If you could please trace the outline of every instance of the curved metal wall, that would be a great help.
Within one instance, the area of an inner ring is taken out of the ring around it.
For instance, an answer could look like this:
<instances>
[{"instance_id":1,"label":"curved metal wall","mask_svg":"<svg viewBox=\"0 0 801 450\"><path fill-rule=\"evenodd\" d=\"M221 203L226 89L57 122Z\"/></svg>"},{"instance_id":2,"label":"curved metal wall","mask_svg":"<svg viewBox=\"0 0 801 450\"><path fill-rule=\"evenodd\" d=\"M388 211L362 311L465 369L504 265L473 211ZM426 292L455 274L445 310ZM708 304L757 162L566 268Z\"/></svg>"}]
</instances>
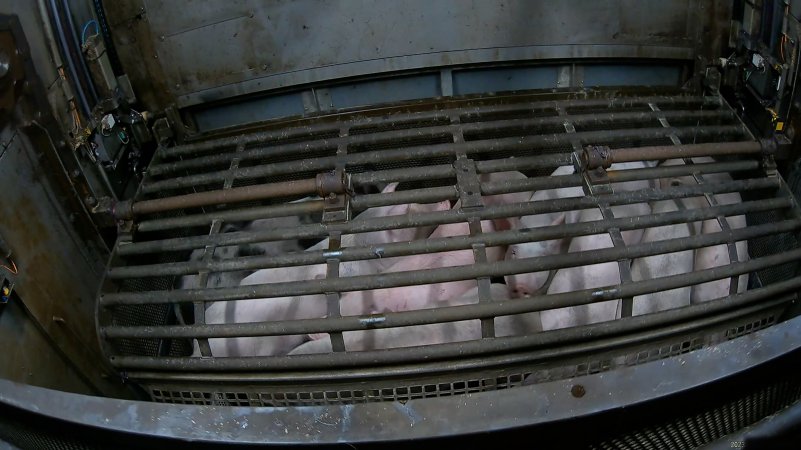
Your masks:
<instances>
[{"instance_id":1,"label":"curved metal wall","mask_svg":"<svg viewBox=\"0 0 801 450\"><path fill-rule=\"evenodd\" d=\"M380 0L265 2L241 0L228 2L194 1L190 7L180 2L149 0L104 2L120 58L140 97L153 109L175 102L180 108L241 95L357 77L467 65L536 61L614 59L694 61L698 54L710 58L718 57L729 26L730 2L677 0L640 2L635 0L558 2L501 0L476 2L411 0L402 2Z\"/></svg>"}]
</instances>

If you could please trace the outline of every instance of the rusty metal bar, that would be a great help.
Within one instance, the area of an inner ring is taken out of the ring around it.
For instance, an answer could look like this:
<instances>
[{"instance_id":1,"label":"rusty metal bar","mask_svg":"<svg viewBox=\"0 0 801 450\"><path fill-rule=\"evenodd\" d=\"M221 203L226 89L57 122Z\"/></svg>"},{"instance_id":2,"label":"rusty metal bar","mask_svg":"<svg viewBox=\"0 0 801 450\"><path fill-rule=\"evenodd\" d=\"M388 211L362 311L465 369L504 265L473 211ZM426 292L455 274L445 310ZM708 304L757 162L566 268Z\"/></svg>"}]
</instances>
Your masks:
<instances>
[{"instance_id":1,"label":"rusty metal bar","mask_svg":"<svg viewBox=\"0 0 801 450\"><path fill-rule=\"evenodd\" d=\"M467 360L470 356L487 355L481 361L508 364L524 362L533 358L530 354L508 355L515 351L544 349L537 354L541 358L565 357L569 355L603 350L632 343L630 336L621 336L612 342L604 342L600 339L648 329L658 329L643 333L642 340L654 340L696 329L700 329L777 306L795 299L796 295L779 296L801 288L801 277L788 280L721 299L655 314L627 318L585 326L546 331L530 335L478 340L376 351L352 352L341 354L324 354L271 358L233 357L213 359L170 357L110 356L111 364L120 369L199 370L219 371L238 370L281 370L365 366L374 366L378 360L383 364L389 364L419 361L422 356L428 361L456 358ZM591 340L596 342L572 347L566 345ZM503 352L507 355L495 357L487 354ZM448 364L449 371L459 369L452 364ZM464 364L475 365L474 361L465 361Z\"/></svg>"},{"instance_id":2,"label":"rusty metal bar","mask_svg":"<svg viewBox=\"0 0 801 450\"><path fill-rule=\"evenodd\" d=\"M328 172L319 174L314 178L256 185L187 194L162 198L131 202L121 202L115 209L115 219L130 219L135 216L180 209L230 203L236 203L297 195L311 194L315 193L323 197L331 193L343 193L346 188L345 174ZM237 167L232 167L231 172L235 171Z\"/></svg>"},{"instance_id":3,"label":"rusty metal bar","mask_svg":"<svg viewBox=\"0 0 801 450\"><path fill-rule=\"evenodd\" d=\"M743 136L745 131L742 125L724 125L720 126L685 127L665 129L661 127L636 129L612 130L578 132L571 136L562 133L471 141L462 143L439 144L355 153L252 166L234 170L234 179L247 179L312 171L330 171L338 164L344 164L346 168L352 165L414 161L420 159L456 155L459 151L468 154L514 150L522 150L529 151L533 149L558 147L569 143L570 139L577 138L583 143L609 143L637 139L641 140L663 138L669 135L725 138L729 136ZM219 182L228 175L228 170L223 170L150 182L142 185L142 193L151 193Z\"/></svg>"},{"instance_id":4,"label":"rusty metal bar","mask_svg":"<svg viewBox=\"0 0 801 450\"><path fill-rule=\"evenodd\" d=\"M323 212L324 200L306 200L306 201L250 208L221 211L160 219L144 220L137 223L137 231L142 232L148 232L207 225L216 220L228 222L243 221L249 221L258 219L283 217Z\"/></svg>"},{"instance_id":5,"label":"rusty metal bar","mask_svg":"<svg viewBox=\"0 0 801 450\"><path fill-rule=\"evenodd\" d=\"M323 200L308 200L303 202L274 205L236 210L231 210L160 219L143 220L136 225L139 232L147 232L206 225L214 220L231 221L242 221L322 212L324 204ZM441 165L417 168L397 169L350 175L354 186L379 182L423 180L433 178L445 178L456 175L452 165ZM570 163L569 154L557 154L538 157L508 158L500 160L476 161L476 166L479 173L542 168L547 163L551 167ZM578 176L567 176L572 177L569 181L563 177L545 177L526 180L514 180L507 183L486 183L482 185L482 194L488 195L572 186L579 186ZM611 182L618 182L665 177L693 175L686 166L669 166L658 168L636 169L608 172ZM695 164L694 168L701 173L716 173L754 170L760 167L759 161L751 160ZM356 203L355 210L363 210L370 201L364 201L365 195L355 198ZM382 201L376 204L395 204ZM450 192L445 198L450 198Z\"/></svg>"},{"instance_id":6,"label":"rusty metal bar","mask_svg":"<svg viewBox=\"0 0 801 450\"><path fill-rule=\"evenodd\" d=\"M348 234L446 224L466 220L470 215L483 220L590 208L597 207L597 200L592 197L578 198L574 197L544 201L490 206L478 211L461 212L455 211L442 211L412 215L391 216L362 220L356 220L339 224L316 224L304 225L289 229L264 230L256 232L232 232L210 238L206 236L196 236L184 238L174 238L141 242L120 242L117 247L118 254L122 256L126 255L196 249L212 243L216 245L230 245L290 239L316 238L324 236L332 231L339 231ZM704 186L678 186L660 190L650 189L612 194L606 198L610 206L703 195L704 192L717 193L759 189L779 188L779 181L775 179L748 179L711 184Z\"/></svg>"},{"instance_id":7,"label":"rusty metal bar","mask_svg":"<svg viewBox=\"0 0 801 450\"><path fill-rule=\"evenodd\" d=\"M344 262L378 258L378 253L384 258L415 255L419 254L470 249L474 245L484 244L489 247L509 245L526 242L537 242L557 238L599 234L603 232L610 226L619 228L624 231L711 219L720 216L729 216L788 208L793 206L789 199L782 198L746 202L739 204L664 213L654 215L617 218L610 221L595 221L482 234L482 238L462 236L393 243L361 247L348 247L338 250L337 257ZM178 262L116 267L110 268L107 275L109 279L119 279L190 274L203 270L218 272L245 270L254 270L325 263L329 256L325 250L292 253L274 256L258 256L216 261L205 264L197 262Z\"/></svg>"},{"instance_id":8,"label":"rusty metal bar","mask_svg":"<svg viewBox=\"0 0 801 450\"><path fill-rule=\"evenodd\" d=\"M276 283L272 284L200 290L133 292L100 294L99 306L158 304L203 301L221 301L263 298L281 296L297 296L317 294L332 291L337 292L377 289L465 280L482 277L499 277L514 274L536 272L615 261L624 258L631 259L699 248L797 230L801 225L801 218L753 226L735 230L646 243L620 248L609 248L566 254L551 255L543 257L501 261L493 263L448 267L426 270L417 270L321 280L316 284L305 281Z\"/></svg>"},{"instance_id":9,"label":"rusty metal bar","mask_svg":"<svg viewBox=\"0 0 801 450\"><path fill-rule=\"evenodd\" d=\"M791 251L704 270L623 284L555 294L516 299L495 299L490 303L481 303L390 313L378 316L346 316L335 320L319 319L307 319L212 325L140 326L109 326L101 328L100 334L109 338L160 338L164 337L185 338L227 338L253 336L291 335L311 333L355 331L378 328L390 328L479 319L489 319L500 316L519 314L576 306L628 297L634 297L708 282L761 270L801 259L801 248Z\"/></svg>"},{"instance_id":10,"label":"rusty metal bar","mask_svg":"<svg viewBox=\"0 0 801 450\"><path fill-rule=\"evenodd\" d=\"M744 141L742 142L722 142L695 144L654 146L612 149L605 146L591 145L584 148L581 160L583 167L587 169L594 169L600 167L608 168L614 163L696 157L703 156L713 156L759 154L763 152L763 146L760 142L752 141ZM675 128L663 128L667 130L675 130ZM675 132L678 138L684 137Z\"/></svg>"}]
</instances>

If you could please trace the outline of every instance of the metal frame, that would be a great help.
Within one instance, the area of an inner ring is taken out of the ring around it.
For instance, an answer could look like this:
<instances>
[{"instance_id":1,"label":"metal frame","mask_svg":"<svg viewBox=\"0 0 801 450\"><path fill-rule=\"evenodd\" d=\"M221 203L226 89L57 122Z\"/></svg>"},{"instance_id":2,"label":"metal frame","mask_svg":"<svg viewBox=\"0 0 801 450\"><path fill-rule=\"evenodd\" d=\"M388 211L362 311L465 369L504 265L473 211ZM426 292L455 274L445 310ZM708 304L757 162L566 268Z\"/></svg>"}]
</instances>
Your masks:
<instances>
[{"instance_id":1,"label":"metal frame","mask_svg":"<svg viewBox=\"0 0 801 450\"><path fill-rule=\"evenodd\" d=\"M312 406L300 408L246 407L175 405L108 399L71 394L0 380L0 402L34 414L71 424L128 435L134 440L143 436L199 443L330 443L388 441L451 436L512 429L588 416L634 406L704 386L709 386L801 348L801 318L795 318L754 333L746 338L732 340L675 357L599 374L517 387L512 389L429 399L359 404ZM759 349L755 352L754 342L759 342Z\"/></svg>"},{"instance_id":2,"label":"metal frame","mask_svg":"<svg viewBox=\"0 0 801 450\"><path fill-rule=\"evenodd\" d=\"M716 343L722 328L768 317L772 324L801 286L797 277L722 299L653 315L623 318L613 322L513 337L494 337L494 317L621 299L630 306L634 296L753 273L799 259L801 250L795 249L692 273L635 282L625 277L620 285L501 302L489 296L491 277L616 261L623 267L634 258L797 232L801 225L796 203L780 176L772 176L772 143L756 141L719 97L661 96L533 100L525 95L454 102L444 107L374 116L367 112L337 115L321 120L302 121L272 129L160 148L135 199L116 208L117 217L129 219L119 240L98 301L98 331L111 365L145 386L157 401L172 401L158 393L182 386L196 394L219 393L249 380L275 389L304 382L320 384L397 377L429 380L486 375L510 367L530 367L564 361L617 351L610 361L663 340L701 339L707 346ZM483 257L486 247L614 232L665 225L777 211L782 220L709 234L627 246L620 241L612 248L490 263ZM342 292L475 279L480 293L477 304L354 317L340 316L339 297ZM345 351L342 332L470 320L480 319L482 340L360 352ZM324 294L329 314L326 318L271 322L205 324L205 303L311 294ZM195 274L203 281L208 273L306 265L327 264L327 278L250 286L175 290L120 291L123 284ZM300 334L329 332L334 354L263 357L219 357L212 354L207 339ZM346 277L339 276L339 265L344 262L472 249L474 265ZM467 222L470 235L341 249L340 236L353 233L457 223ZM644 216L615 218L611 206L680 198L707 197L729 192L756 193L758 200ZM602 221L487 233L478 226L481 220L602 207L607 211ZM330 237L328 249L268 257L252 256L214 262L209 256L218 246ZM194 306L196 322L115 324L115 308L163 307L180 311L179 303ZM378 206L445 201L460 201L460 209L349 221L347 212ZM321 214L320 222L288 228L220 233L224 221L286 216L304 213ZM579 186L586 188L584 197L485 206L482 196ZM201 356L121 354L114 343L145 341L176 342L197 340ZM604 180L595 177L598 169L617 161L681 158L702 155L718 156L718 162L614 171ZM613 193L605 183L645 180L692 175L695 184ZM431 186L385 193L362 193L371 185L395 181L435 183ZM510 170L526 171L530 178L511 181L481 181L481 175ZM200 198L227 203L223 208L189 207L183 200ZM286 202L331 185L324 198L297 203ZM573 175L547 176L551 169L573 163L578 171ZM267 194L243 197L247 206L230 200L231 189ZM705 174L732 173L731 181L709 182ZM183 254L203 248L203 259L188 262Z\"/></svg>"}]
</instances>

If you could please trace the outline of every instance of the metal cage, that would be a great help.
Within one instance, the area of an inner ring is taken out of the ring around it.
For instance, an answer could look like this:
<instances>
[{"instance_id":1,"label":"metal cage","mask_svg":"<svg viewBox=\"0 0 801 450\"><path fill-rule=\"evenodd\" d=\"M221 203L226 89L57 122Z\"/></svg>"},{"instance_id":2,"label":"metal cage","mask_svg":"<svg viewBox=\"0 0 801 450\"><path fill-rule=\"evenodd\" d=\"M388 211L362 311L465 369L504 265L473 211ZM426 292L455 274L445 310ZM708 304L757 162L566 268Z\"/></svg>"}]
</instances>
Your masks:
<instances>
[{"instance_id":1,"label":"metal cage","mask_svg":"<svg viewBox=\"0 0 801 450\"><path fill-rule=\"evenodd\" d=\"M788 306L801 284L797 276L799 209L790 190L776 170L770 143L757 141L722 98L671 93L643 96L591 91L578 96L524 94L417 103L267 125L260 129L178 145L160 147L135 198L114 211L124 224L99 296L97 322L101 343L112 366L143 386L157 402L250 406L312 405L413 399L501 389L611 370L688 352L760 330L789 317ZM366 315L341 315L340 300L343 293L457 281L474 279L479 298L472 304ZM489 285L507 275L564 268L619 261L621 283L600 288L511 299L492 298ZM342 333L472 320L480 322L481 338L430 345L349 352ZM208 304L307 295L324 295L327 317L238 323L205 323ZM635 258L725 244L732 248L737 241L747 241L750 254L725 266L634 282L625 270ZM620 302L617 320L512 336L495 337L495 318L613 300ZM207 343L210 339L329 333L334 352L313 355L215 356ZM716 300L642 316L631 316L634 296L682 287L750 274L748 290ZM520 243L608 233L615 244L609 248L515 260L487 261L488 249ZM431 254L460 250L473 251L473 264L343 277L339 270L348 262ZM343 235L466 222L470 234L364 246L340 247ZM207 287L213 274L325 264L326 277L255 285ZM480 221L598 207L603 220L531 228L486 232ZM626 246L620 236L621 231L714 219L722 225L721 232ZM287 241L316 242L328 237L328 248L269 256L251 254L218 260L214 250L228 246ZM709 207L633 217L614 217L612 206L693 197L705 198ZM487 205L487 196L580 186L584 197ZM450 201L452 209L356 220L359 212L379 206ZM691 175L696 184L618 192L611 182L650 180ZM225 223L283 217L299 217L300 225L270 229L226 231ZM604 172L603 167L615 162L682 158L686 164ZM487 181L486 174L515 170L527 176L520 180ZM201 288L175 290L176 278L194 275ZM716 204L714 194L738 192L743 200L736 204ZM747 227L728 228L727 217L746 215ZM555 168L573 164L573 175L550 176ZM729 173L729 181L711 181L704 176ZM399 182L395 192L380 193L382 185ZM695 156L713 156L714 162L693 164Z\"/></svg>"}]
</instances>

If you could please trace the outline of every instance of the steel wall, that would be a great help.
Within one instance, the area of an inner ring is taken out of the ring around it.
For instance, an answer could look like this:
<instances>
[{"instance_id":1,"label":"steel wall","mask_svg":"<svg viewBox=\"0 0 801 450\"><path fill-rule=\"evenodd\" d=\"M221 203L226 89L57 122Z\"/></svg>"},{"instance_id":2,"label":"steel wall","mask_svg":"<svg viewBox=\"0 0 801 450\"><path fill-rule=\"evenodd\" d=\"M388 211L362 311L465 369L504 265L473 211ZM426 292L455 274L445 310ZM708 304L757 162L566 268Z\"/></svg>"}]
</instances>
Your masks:
<instances>
[{"instance_id":1,"label":"steel wall","mask_svg":"<svg viewBox=\"0 0 801 450\"><path fill-rule=\"evenodd\" d=\"M501 0L472 2L411 0L407 1L370 0L267 2L241 0L228 2L198 1L188 5L181 2L150 0L128 0L104 3L121 59L140 95L151 108L175 102L180 108L245 94L355 77L467 65L572 59L694 60L696 56L718 57L729 20L729 2L676 0L666 1L617 0L603 3L591 0L566 2Z\"/></svg>"}]
</instances>

